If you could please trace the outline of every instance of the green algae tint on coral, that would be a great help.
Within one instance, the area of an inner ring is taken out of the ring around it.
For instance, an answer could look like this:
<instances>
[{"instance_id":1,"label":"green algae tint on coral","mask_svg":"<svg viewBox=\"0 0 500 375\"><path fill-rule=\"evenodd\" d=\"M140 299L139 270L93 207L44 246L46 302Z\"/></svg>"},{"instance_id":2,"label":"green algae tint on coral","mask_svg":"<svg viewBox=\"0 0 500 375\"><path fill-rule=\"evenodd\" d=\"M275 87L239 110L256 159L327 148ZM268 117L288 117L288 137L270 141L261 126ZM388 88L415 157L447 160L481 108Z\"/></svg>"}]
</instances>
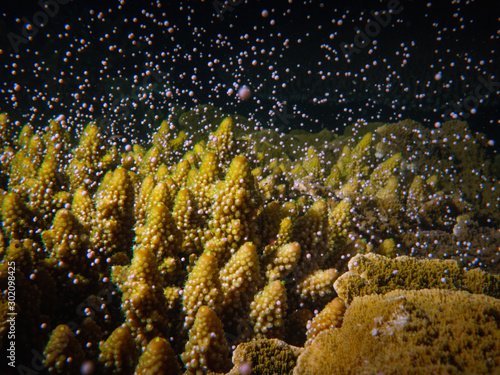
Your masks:
<instances>
[{"instance_id":1,"label":"green algae tint on coral","mask_svg":"<svg viewBox=\"0 0 500 375\"><path fill-rule=\"evenodd\" d=\"M488 295L500 299L500 279L497 275L493 275L478 269L468 270L459 267L456 262L449 260L440 260L418 259L406 256L401 256L394 259L389 259L380 255L370 253L365 255L358 254L349 261L348 271L336 280L334 286L337 293L343 300L350 304L354 297L375 294L384 294L395 289L410 290L415 290L432 288L458 290L464 290L473 293Z\"/></svg>"}]
</instances>

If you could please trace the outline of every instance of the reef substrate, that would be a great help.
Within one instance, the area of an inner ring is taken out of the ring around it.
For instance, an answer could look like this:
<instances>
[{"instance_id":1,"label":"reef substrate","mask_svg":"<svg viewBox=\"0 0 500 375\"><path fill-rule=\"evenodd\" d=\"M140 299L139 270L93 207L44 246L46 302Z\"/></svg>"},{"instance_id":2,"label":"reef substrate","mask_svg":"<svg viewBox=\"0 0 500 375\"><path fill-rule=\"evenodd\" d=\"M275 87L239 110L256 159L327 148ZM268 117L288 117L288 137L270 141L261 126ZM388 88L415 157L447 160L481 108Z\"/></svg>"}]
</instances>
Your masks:
<instances>
[{"instance_id":1,"label":"reef substrate","mask_svg":"<svg viewBox=\"0 0 500 375\"><path fill-rule=\"evenodd\" d=\"M16 311L15 337L17 370L69 374L263 374L376 373L492 373L500 370L499 185L499 163L489 157L486 138L470 132L465 122L445 122L440 129L430 130L413 121L352 127L342 137L325 130L315 134L297 131L282 135L269 130L244 133L249 124L239 116L215 117L208 106L200 106L181 116L176 127L164 120L147 145L112 145L92 122L75 134L55 120L37 131L28 124L14 134L7 114L0 115L0 185L1 189L0 274L0 344L4 354L10 345L8 313ZM15 297L12 305L9 293L9 265L15 269Z\"/></svg>"}]
</instances>

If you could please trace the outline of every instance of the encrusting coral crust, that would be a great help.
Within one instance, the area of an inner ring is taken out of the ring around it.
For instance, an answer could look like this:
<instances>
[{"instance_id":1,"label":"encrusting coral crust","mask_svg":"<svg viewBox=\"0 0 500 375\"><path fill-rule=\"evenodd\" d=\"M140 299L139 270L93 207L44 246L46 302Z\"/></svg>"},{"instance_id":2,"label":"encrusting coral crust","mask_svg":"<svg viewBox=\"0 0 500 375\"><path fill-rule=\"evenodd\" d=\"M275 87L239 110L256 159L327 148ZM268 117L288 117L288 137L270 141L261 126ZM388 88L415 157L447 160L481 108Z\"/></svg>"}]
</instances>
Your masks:
<instances>
[{"instance_id":1,"label":"encrusting coral crust","mask_svg":"<svg viewBox=\"0 0 500 375\"><path fill-rule=\"evenodd\" d=\"M387 374L474 373L478 374L497 373L500 369L500 331L497 326L500 312L498 299L483 295L471 294L467 292L435 289L425 289L417 291L408 291L396 290L383 295L371 295L355 298L347 310L341 327L329 329L320 333L299 357L293 375L382 373Z\"/></svg>"},{"instance_id":2,"label":"encrusting coral crust","mask_svg":"<svg viewBox=\"0 0 500 375\"><path fill-rule=\"evenodd\" d=\"M291 375L301 349L291 346L280 340L276 339L259 339L246 343L240 344L233 354L232 360L234 364L233 368L227 375L243 375L247 374L270 375L276 374L285 375Z\"/></svg>"},{"instance_id":3,"label":"encrusting coral crust","mask_svg":"<svg viewBox=\"0 0 500 375\"><path fill-rule=\"evenodd\" d=\"M500 299L500 278L477 269L465 271L459 267L456 262L449 260L421 260L405 256L392 259L376 254L370 253L365 255L358 254L349 261L349 270L336 280L334 286L338 295L348 304L356 297L371 294L383 294L396 289L414 290L432 288L459 290L465 290L472 293L488 295Z\"/></svg>"}]
</instances>

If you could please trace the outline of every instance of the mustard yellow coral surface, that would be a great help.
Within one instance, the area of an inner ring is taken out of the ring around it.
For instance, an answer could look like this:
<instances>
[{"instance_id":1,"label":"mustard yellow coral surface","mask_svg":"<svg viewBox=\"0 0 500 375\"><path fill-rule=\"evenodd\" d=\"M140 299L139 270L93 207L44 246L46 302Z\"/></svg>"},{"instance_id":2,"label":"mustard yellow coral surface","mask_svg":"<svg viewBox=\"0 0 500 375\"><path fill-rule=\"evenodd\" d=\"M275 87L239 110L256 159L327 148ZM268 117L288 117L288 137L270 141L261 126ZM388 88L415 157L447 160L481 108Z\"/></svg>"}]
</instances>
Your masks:
<instances>
[{"instance_id":1,"label":"mustard yellow coral surface","mask_svg":"<svg viewBox=\"0 0 500 375\"><path fill-rule=\"evenodd\" d=\"M387 374L429 374L433 373L450 374L468 373L483 374L497 373L500 369L500 330L498 326L499 306L498 299L482 295L471 294L467 292L432 289L425 289L416 291L395 291L382 295L372 295L355 298L345 314L342 326L324 331L318 335L299 357L293 375L382 373Z\"/></svg>"},{"instance_id":2,"label":"mustard yellow coral surface","mask_svg":"<svg viewBox=\"0 0 500 375\"><path fill-rule=\"evenodd\" d=\"M15 310L19 362L30 364L33 351L43 360L42 372L65 373L92 368L95 373L166 373L207 374L214 373L291 374L302 347L315 348L315 342L334 329L342 330L349 315L356 316L355 298L384 294L395 290L446 289L499 298L498 257L498 182L491 173L482 180L484 195L478 198L465 184L478 179L462 170L455 187L410 151L387 142L388 128L405 135L410 122L386 124L357 137L335 136L324 129L320 134L278 134L265 130L266 142L259 141L263 132L244 133L238 124L245 121L239 116L212 119L211 134L169 133L176 127L162 120L149 145L109 146L95 123L84 126L72 144L72 133L54 121L40 130L25 125L14 140L2 139L0 212L2 223L0 242L0 317L0 343L4 349L9 344L6 317ZM202 121L194 111L180 116L183 126L202 129L191 121ZM15 272L16 304L9 304L9 277ZM465 124L453 122L443 125L442 138ZM449 152L459 153L455 148L442 151L449 167ZM412 150L424 148L411 137Z\"/></svg>"}]
</instances>

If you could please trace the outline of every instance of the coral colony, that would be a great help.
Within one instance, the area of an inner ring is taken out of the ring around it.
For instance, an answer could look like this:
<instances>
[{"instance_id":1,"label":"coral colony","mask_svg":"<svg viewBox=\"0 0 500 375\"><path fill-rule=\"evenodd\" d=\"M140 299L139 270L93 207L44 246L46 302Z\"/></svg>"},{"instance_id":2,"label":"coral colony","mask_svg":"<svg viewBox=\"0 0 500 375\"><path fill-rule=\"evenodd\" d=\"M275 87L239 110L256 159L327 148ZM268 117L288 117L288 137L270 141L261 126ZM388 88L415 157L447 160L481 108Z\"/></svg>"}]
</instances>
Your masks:
<instances>
[{"instance_id":1,"label":"coral colony","mask_svg":"<svg viewBox=\"0 0 500 375\"><path fill-rule=\"evenodd\" d=\"M116 1L42 0L10 5L1 12L0 82L0 373L12 374L160 374L211 375L408 374L487 374L500 372L500 159L498 155L500 68L500 20L494 6L474 1L425 2L396 0L350 3L324 1Z\"/></svg>"}]
</instances>

